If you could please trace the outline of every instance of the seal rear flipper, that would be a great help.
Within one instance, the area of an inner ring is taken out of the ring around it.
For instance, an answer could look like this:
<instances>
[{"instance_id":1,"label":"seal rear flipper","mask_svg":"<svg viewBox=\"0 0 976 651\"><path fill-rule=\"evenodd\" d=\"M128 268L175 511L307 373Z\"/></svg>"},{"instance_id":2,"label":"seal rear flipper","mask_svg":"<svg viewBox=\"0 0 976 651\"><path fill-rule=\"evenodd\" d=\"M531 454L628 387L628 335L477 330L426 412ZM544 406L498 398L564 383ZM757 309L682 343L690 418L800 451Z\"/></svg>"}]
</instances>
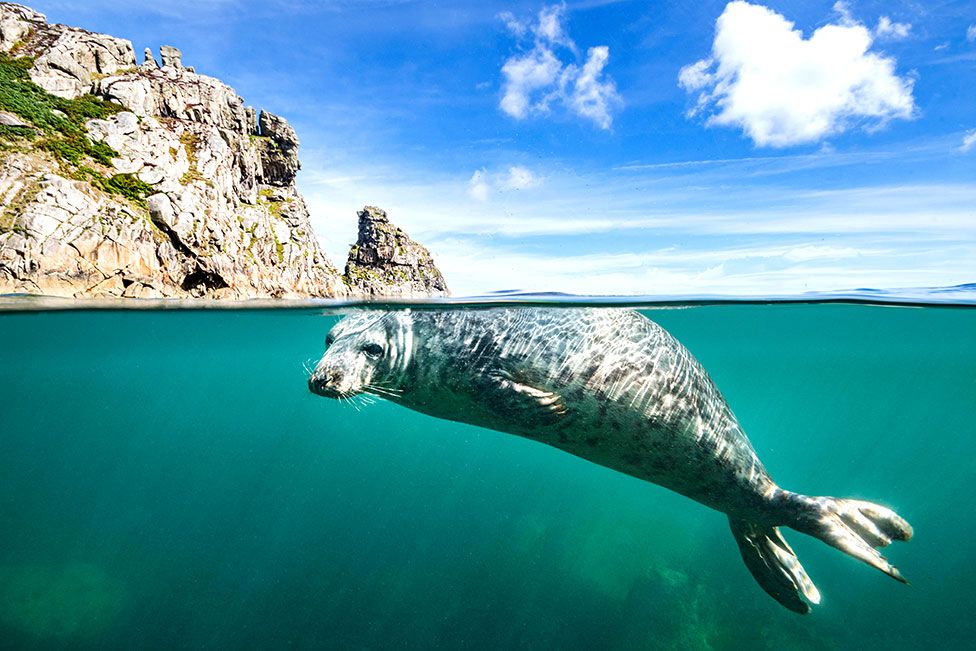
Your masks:
<instances>
[{"instance_id":1,"label":"seal rear flipper","mask_svg":"<svg viewBox=\"0 0 976 651\"><path fill-rule=\"evenodd\" d=\"M820 593L806 573L792 549L782 536L778 527L768 527L736 519L730 518L730 526L746 566L762 588L782 605L792 611L802 614L810 613L810 603L820 604Z\"/></svg>"},{"instance_id":2,"label":"seal rear flipper","mask_svg":"<svg viewBox=\"0 0 976 651\"><path fill-rule=\"evenodd\" d=\"M786 504L793 517L787 524L792 528L812 536L881 571L904 584L908 580L875 549L885 547L894 540L907 541L912 537L913 531L909 523L892 510L874 503L860 500L828 497L812 497L784 491Z\"/></svg>"}]
</instances>

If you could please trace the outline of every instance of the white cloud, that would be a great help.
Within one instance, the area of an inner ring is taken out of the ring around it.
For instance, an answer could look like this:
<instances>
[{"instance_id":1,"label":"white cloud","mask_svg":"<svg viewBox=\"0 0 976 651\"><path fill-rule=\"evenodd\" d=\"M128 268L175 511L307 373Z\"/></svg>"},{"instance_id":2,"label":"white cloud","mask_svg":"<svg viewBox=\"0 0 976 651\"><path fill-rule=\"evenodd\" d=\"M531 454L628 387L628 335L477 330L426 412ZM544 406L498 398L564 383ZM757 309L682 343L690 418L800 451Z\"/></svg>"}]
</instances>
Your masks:
<instances>
[{"instance_id":1,"label":"white cloud","mask_svg":"<svg viewBox=\"0 0 976 651\"><path fill-rule=\"evenodd\" d=\"M562 64L549 49L537 47L523 57L512 57L503 65L502 72L506 79L504 95L500 103L501 109L516 119L524 119L531 112L544 113L549 111L549 104L555 93L553 91L562 69ZM540 97L532 98L538 91L548 91Z\"/></svg>"},{"instance_id":2,"label":"white cloud","mask_svg":"<svg viewBox=\"0 0 976 651\"><path fill-rule=\"evenodd\" d=\"M506 61L501 70L504 80L500 108L514 119L522 120L533 114L548 114L555 102L578 116L591 120L602 129L609 129L612 123L612 113L622 102L613 80L603 74L609 59L609 49L606 45L589 48L585 62L580 66L578 49L564 28L565 5L551 5L540 10L534 25L527 26L508 12L499 15L511 32L520 39L531 33L534 45L528 51L512 56Z\"/></svg>"},{"instance_id":3,"label":"white cloud","mask_svg":"<svg viewBox=\"0 0 976 651\"><path fill-rule=\"evenodd\" d=\"M914 252L914 257L927 260L928 266L919 269L908 263L913 256L889 250L866 247L830 247L804 244L734 249L684 250L676 248L577 254L550 252L529 252L488 243L481 244L465 240L443 240L437 243L439 264L457 295L472 295L494 290L560 291L579 294L656 295L692 294L769 295L796 294L811 290L837 290L868 286L886 288L952 284L967 275L952 271L952 264L938 247ZM474 264L475 260L492 260L490 278ZM968 247L959 253L972 253L974 249Z\"/></svg>"},{"instance_id":4,"label":"white cloud","mask_svg":"<svg viewBox=\"0 0 976 651\"><path fill-rule=\"evenodd\" d=\"M976 24L973 24L968 27L966 34L967 41L972 42L976 42Z\"/></svg>"},{"instance_id":5,"label":"white cloud","mask_svg":"<svg viewBox=\"0 0 976 651\"><path fill-rule=\"evenodd\" d=\"M895 59L870 52L872 34L865 26L853 20L845 5L838 3L834 7L842 16L840 24L825 24L807 38L781 15L763 6L736 1L729 3L717 21L712 56L681 68L678 83L689 92L698 92L696 107L689 114L711 112L705 124L741 127L757 146L779 147L814 142L858 124L875 129L894 119L910 119L914 116L913 80L895 75Z\"/></svg>"},{"instance_id":6,"label":"white cloud","mask_svg":"<svg viewBox=\"0 0 976 651\"><path fill-rule=\"evenodd\" d=\"M866 253L872 253L869 251L864 251L851 247L836 247L820 245L802 245L788 250L780 254L785 260L793 262L803 262L818 259L836 259L857 257Z\"/></svg>"},{"instance_id":7,"label":"white cloud","mask_svg":"<svg viewBox=\"0 0 976 651\"><path fill-rule=\"evenodd\" d=\"M503 173L490 174L484 169L475 170L468 182L468 196L480 202L486 202L492 192L503 192L525 190L542 185L542 179L526 167L518 165L512 165Z\"/></svg>"},{"instance_id":8,"label":"white cloud","mask_svg":"<svg viewBox=\"0 0 976 651\"><path fill-rule=\"evenodd\" d=\"M504 190L524 190L539 185L541 181L532 171L525 167L521 166L513 166L509 168L507 177L501 180L500 187Z\"/></svg>"},{"instance_id":9,"label":"white cloud","mask_svg":"<svg viewBox=\"0 0 976 651\"><path fill-rule=\"evenodd\" d=\"M490 188L488 184L486 172L483 170L477 170L472 175L468 184L469 188L468 191L470 196L475 199L482 202L487 200Z\"/></svg>"},{"instance_id":10,"label":"white cloud","mask_svg":"<svg viewBox=\"0 0 976 651\"><path fill-rule=\"evenodd\" d=\"M565 4L543 7L538 14L538 22L534 31L538 39L548 43L562 45L572 50L576 49L575 44L567 35L563 27L563 21L565 10Z\"/></svg>"},{"instance_id":11,"label":"white cloud","mask_svg":"<svg viewBox=\"0 0 976 651\"><path fill-rule=\"evenodd\" d=\"M710 59L704 59L682 67L679 73L679 85L689 91L699 90L713 82L713 76L710 70L713 66L714 62Z\"/></svg>"},{"instance_id":12,"label":"white cloud","mask_svg":"<svg viewBox=\"0 0 976 651\"><path fill-rule=\"evenodd\" d=\"M498 14L498 18L504 22L506 26L516 37L521 38L527 33L528 29L527 25L520 21L509 11L505 11Z\"/></svg>"},{"instance_id":13,"label":"white cloud","mask_svg":"<svg viewBox=\"0 0 976 651\"><path fill-rule=\"evenodd\" d=\"M891 40L900 40L908 37L911 27L911 23L905 23L893 22L888 16L881 16L875 29L875 35L879 38L885 38Z\"/></svg>"},{"instance_id":14,"label":"white cloud","mask_svg":"<svg viewBox=\"0 0 976 651\"><path fill-rule=\"evenodd\" d=\"M976 129L967 131L963 138L962 143L959 148L960 152L966 153L972 150L976 145Z\"/></svg>"},{"instance_id":15,"label":"white cloud","mask_svg":"<svg viewBox=\"0 0 976 651\"><path fill-rule=\"evenodd\" d=\"M858 166L887 158L847 153L754 157L739 161L637 169L575 172L558 163L544 166L528 159L457 173L396 161L384 163L374 157L338 164L329 157L319 163L310 156L298 180L312 215L313 225L331 259L341 265L357 235L356 211L367 203L385 208L393 221L430 249L456 296L508 288L605 294L748 293L773 294L867 286L880 287L946 285L971 281L976 275L976 242L972 206L976 204L976 186L968 181L905 185L894 179L885 185L822 189L787 180L769 184L764 178L771 168L798 171L840 164ZM530 189L505 191L500 187L524 166L539 183ZM903 167L928 167L927 161L946 159L946 143L940 139L915 165L903 160ZM486 202L473 199L470 187L484 183ZM764 179L751 181L758 171Z\"/></svg>"},{"instance_id":16,"label":"white cloud","mask_svg":"<svg viewBox=\"0 0 976 651\"><path fill-rule=\"evenodd\" d=\"M587 60L577 77L573 68L575 79L573 92L570 99L572 108L577 114L592 119L601 129L608 129L612 122L611 111L617 97L614 81L610 80L601 81L601 75L609 57L609 49L605 46L589 48Z\"/></svg>"},{"instance_id":17,"label":"white cloud","mask_svg":"<svg viewBox=\"0 0 976 651\"><path fill-rule=\"evenodd\" d=\"M847 3L841 0L837 0L832 7L835 12L840 16L842 24L847 25L855 23L857 22L853 17L852 13Z\"/></svg>"}]
</instances>

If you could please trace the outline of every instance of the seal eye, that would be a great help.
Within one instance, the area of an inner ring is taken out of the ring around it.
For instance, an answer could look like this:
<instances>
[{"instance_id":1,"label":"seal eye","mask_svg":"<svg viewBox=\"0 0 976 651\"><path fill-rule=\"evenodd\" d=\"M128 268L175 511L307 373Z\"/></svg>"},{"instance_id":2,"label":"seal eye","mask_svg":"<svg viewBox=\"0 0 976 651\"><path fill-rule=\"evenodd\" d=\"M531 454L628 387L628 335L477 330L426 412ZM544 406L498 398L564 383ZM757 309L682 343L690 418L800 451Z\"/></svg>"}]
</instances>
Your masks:
<instances>
[{"instance_id":1,"label":"seal eye","mask_svg":"<svg viewBox=\"0 0 976 651\"><path fill-rule=\"evenodd\" d=\"M367 343L362 347L362 351L369 357L373 359L377 359L383 354L383 350L381 346L375 343Z\"/></svg>"}]
</instances>

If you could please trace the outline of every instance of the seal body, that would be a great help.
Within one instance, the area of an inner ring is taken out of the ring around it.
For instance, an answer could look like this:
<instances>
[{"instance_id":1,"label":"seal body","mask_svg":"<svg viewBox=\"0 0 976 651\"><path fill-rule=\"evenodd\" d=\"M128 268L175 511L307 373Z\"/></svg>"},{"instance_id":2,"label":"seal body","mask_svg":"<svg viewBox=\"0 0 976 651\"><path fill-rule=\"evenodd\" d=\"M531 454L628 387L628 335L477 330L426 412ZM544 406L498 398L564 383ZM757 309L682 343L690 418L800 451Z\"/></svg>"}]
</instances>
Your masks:
<instances>
[{"instance_id":1,"label":"seal body","mask_svg":"<svg viewBox=\"0 0 976 651\"><path fill-rule=\"evenodd\" d=\"M327 350L308 382L312 391L335 399L367 391L424 414L527 437L618 471L658 484L727 514L747 565L765 590L790 609L805 613L820 596L777 529L783 523L818 537L900 579L900 575L872 547L911 536L910 526L889 509L865 502L809 497L783 490L773 482L718 388L690 352L665 330L636 311L622 309L530 308L365 312L340 320L327 337Z\"/></svg>"}]
</instances>

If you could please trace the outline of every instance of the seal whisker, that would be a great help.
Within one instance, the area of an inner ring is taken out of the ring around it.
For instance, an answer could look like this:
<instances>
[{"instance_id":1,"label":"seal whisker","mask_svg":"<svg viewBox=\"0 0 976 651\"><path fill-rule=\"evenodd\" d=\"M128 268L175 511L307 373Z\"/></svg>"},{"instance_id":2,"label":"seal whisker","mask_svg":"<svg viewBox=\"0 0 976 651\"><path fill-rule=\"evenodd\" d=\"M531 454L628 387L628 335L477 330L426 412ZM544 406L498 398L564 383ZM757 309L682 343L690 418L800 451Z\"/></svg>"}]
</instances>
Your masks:
<instances>
[{"instance_id":1,"label":"seal whisker","mask_svg":"<svg viewBox=\"0 0 976 651\"><path fill-rule=\"evenodd\" d=\"M363 384L365 390L374 392L378 394L393 397L399 397L403 393L403 389L396 389L370 384Z\"/></svg>"},{"instance_id":2,"label":"seal whisker","mask_svg":"<svg viewBox=\"0 0 976 651\"><path fill-rule=\"evenodd\" d=\"M348 392L343 394L344 397L347 403L353 407L359 413L361 410L359 406L354 399L356 397L351 395Z\"/></svg>"},{"instance_id":3,"label":"seal whisker","mask_svg":"<svg viewBox=\"0 0 976 651\"><path fill-rule=\"evenodd\" d=\"M389 391L402 393L404 389L401 389L384 384L380 383L372 382L367 385L370 386L388 390Z\"/></svg>"},{"instance_id":4,"label":"seal whisker","mask_svg":"<svg viewBox=\"0 0 976 651\"><path fill-rule=\"evenodd\" d=\"M374 388L375 389L366 389L369 391L373 392L379 397L392 399L401 397L399 395L385 392Z\"/></svg>"},{"instance_id":5,"label":"seal whisker","mask_svg":"<svg viewBox=\"0 0 976 651\"><path fill-rule=\"evenodd\" d=\"M358 395L359 400L360 404L364 407L375 404L375 400L367 394L363 393Z\"/></svg>"}]
</instances>

